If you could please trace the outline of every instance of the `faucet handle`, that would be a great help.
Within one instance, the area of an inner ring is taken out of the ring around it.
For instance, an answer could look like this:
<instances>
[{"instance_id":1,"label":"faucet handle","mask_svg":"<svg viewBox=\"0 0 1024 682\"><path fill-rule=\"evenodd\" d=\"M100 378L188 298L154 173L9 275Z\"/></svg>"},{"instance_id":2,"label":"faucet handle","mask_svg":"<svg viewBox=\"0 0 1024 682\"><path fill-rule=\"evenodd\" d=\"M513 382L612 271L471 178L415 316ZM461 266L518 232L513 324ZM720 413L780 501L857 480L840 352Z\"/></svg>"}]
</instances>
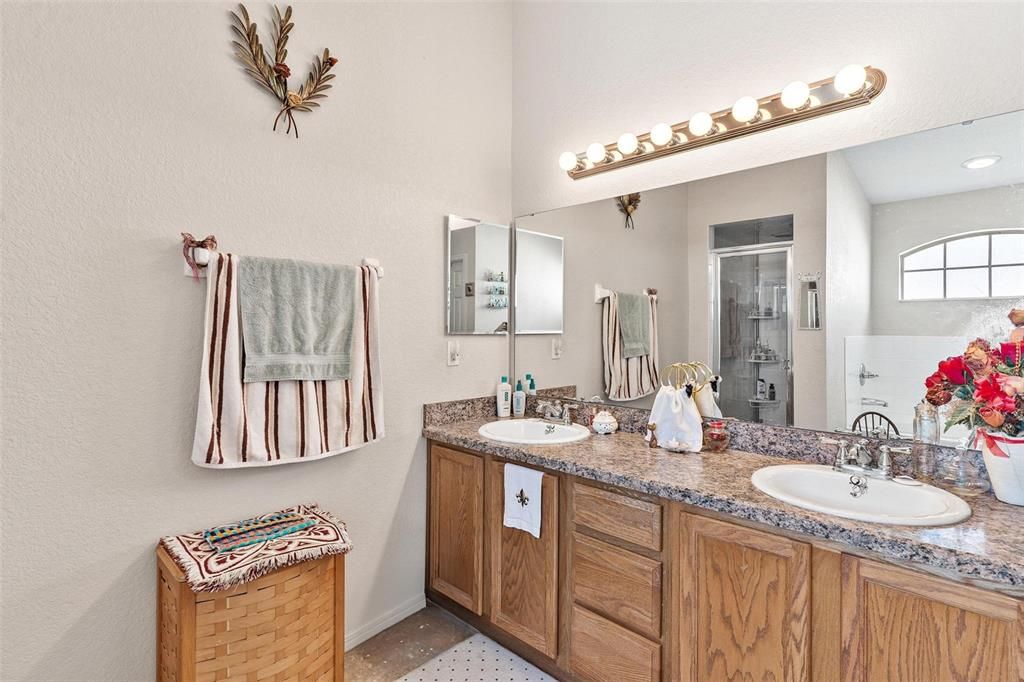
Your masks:
<instances>
[{"instance_id":1,"label":"faucet handle","mask_svg":"<svg viewBox=\"0 0 1024 682\"><path fill-rule=\"evenodd\" d=\"M879 447L878 468L885 477L892 478L892 453L905 454L910 454L913 452L911 447L895 447L884 444Z\"/></svg>"}]
</instances>

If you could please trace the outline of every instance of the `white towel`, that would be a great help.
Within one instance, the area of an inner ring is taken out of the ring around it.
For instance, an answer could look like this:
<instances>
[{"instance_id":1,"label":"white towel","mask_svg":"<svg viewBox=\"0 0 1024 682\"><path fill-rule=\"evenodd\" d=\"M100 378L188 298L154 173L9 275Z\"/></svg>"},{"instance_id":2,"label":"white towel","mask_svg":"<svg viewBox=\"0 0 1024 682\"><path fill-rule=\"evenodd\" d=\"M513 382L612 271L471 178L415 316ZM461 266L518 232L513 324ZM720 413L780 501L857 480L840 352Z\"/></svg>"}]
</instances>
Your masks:
<instances>
[{"instance_id":1,"label":"white towel","mask_svg":"<svg viewBox=\"0 0 1024 682\"><path fill-rule=\"evenodd\" d=\"M662 386L658 393L650 414L650 422L656 424L655 434L660 445L664 447L691 452L698 452L702 449L703 435L701 417L693 400L688 391L690 385L677 389L671 386ZM650 430L645 436L645 440L650 441Z\"/></svg>"},{"instance_id":2,"label":"white towel","mask_svg":"<svg viewBox=\"0 0 1024 682\"><path fill-rule=\"evenodd\" d=\"M542 503L542 472L507 463L504 466L504 526L525 531L539 539L541 531Z\"/></svg>"},{"instance_id":3,"label":"white towel","mask_svg":"<svg viewBox=\"0 0 1024 682\"><path fill-rule=\"evenodd\" d=\"M722 413L716 399L720 387L721 377L716 375L711 378L704 386L697 390L693 397L699 413L702 418L722 418Z\"/></svg>"},{"instance_id":4,"label":"white towel","mask_svg":"<svg viewBox=\"0 0 1024 682\"><path fill-rule=\"evenodd\" d=\"M350 379L343 380L285 381L243 383L237 277L239 256L217 253L208 266L208 282L202 366L192 462L199 466L217 468L266 466L324 458L361 447L384 437L379 340L378 279L375 269L364 265L356 273Z\"/></svg>"},{"instance_id":5,"label":"white towel","mask_svg":"<svg viewBox=\"0 0 1024 682\"><path fill-rule=\"evenodd\" d=\"M653 393L659 385L658 372L658 353L656 295L649 295L650 314L648 320L649 326L650 354L627 358L623 356L621 333L618 318L618 295L613 292L603 301L602 330L602 339L605 389L607 397L614 401L629 401L638 399Z\"/></svg>"}]
</instances>

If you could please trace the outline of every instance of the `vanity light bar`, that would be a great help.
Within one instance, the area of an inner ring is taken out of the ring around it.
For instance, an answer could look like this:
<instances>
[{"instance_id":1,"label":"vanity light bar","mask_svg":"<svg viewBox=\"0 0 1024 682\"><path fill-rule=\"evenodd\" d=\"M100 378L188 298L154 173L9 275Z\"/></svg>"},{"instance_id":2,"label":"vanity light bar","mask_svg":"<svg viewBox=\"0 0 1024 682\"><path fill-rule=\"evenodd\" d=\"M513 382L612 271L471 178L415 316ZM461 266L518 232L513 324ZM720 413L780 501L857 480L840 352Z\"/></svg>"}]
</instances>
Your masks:
<instances>
[{"instance_id":1,"label":"vanity light bar","mask_svg":"<svg viewBox=\"0 0 1024 682\"><path fill-rule=\"evenodd\" d=\"M559 156L559 165L573 180L634 164L701 147L868 104L883 91L886 83L885 73L880 69L869 66L849 65L840 70L835 76L808 84L798 81L789 84L779 93L756 100L751 97L742 97L730 108L713 113L697 112L687 121L670 126L662 122L654 126L650 132L641 134L625 133L613 144L592 143L584 153L565 152Z\"/></svg>"}]
</instances>

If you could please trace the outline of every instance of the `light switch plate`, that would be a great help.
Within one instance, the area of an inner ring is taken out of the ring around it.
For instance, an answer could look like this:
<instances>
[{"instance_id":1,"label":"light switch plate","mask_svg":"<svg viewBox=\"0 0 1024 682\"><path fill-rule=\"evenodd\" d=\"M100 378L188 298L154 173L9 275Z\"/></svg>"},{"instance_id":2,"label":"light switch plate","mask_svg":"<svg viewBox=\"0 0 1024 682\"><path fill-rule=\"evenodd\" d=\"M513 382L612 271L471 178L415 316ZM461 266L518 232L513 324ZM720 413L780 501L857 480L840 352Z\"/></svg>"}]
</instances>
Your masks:
<instances>
[{"instance_id":1,"label":"light switch plate","mask_svg":"<svg viewBox=\"0 0 1024 682\"><path fill-rule=\"evenodd\" d=\"M461 362L461 348L459 340L455 339L449 339L447 342L447 366L458 366Z\"/></svg>"},{"instance_id":2,"label":"light switch plate","mask_svg":"<svg viewBox=\"0 0 1024 682\"><path fill-rule=\"evenodd\" d=\"M551 342L551 358L556 360L561 358L563 354L563 341L561 337L554 337Z\"/></svg>"}]
</instances>

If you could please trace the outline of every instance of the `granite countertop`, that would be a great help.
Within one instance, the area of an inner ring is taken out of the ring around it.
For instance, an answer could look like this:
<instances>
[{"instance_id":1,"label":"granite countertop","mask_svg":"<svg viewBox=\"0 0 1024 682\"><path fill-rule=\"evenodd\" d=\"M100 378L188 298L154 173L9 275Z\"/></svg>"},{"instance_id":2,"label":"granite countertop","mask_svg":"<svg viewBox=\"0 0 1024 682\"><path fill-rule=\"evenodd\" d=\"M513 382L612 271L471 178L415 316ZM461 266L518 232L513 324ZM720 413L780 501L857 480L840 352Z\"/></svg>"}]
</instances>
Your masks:
<instances>
[{"instance_id":1,"label":"granite countertop","mask_svg":"<svg viewBox=\"0 0 1024 682\"><path fill-rule=\"evenodd\" d=\"M581 442L556 445L524 445L495 442L481 437L476 430L489 420L479 419L424 427L423 434L428 439L676 501L872 553L882 558L928 569L1017 596L1024 596L1024 508L1000 503L992 495L981 495L967 500L972 508L972 517L959 525L927 528L866 523L800 509L777 500L755 489L749 479L758 468L786 462L777 457L734 450L718 453L678 454L659 449L649 449L639 435L621 432L608 436L593 436Z\"/></svg>"}]
</instances>

